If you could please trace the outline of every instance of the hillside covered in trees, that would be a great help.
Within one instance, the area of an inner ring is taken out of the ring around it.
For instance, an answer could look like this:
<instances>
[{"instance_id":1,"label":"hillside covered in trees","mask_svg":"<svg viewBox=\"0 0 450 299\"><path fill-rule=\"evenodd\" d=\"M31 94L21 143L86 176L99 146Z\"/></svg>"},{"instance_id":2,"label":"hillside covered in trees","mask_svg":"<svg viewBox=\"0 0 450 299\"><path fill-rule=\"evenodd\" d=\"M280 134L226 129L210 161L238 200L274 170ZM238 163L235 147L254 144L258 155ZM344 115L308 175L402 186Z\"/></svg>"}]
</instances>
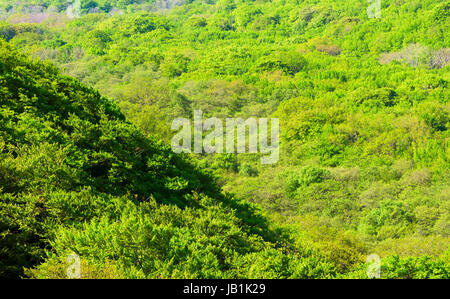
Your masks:
<instances>
[{"instance_id":1,"label":"hillside covered in trees","mask_svg":"<svg viewBox=\"0 0 450 299\"><path fill-rule=\"evenodd\" d=\"M68 254L75 253L81 257L85 277L104 278L366 278L366 256L377 253L381 258L383 278L449 278L450 217L449 122L450 1L381 1L381 18L369 18L367 1L284 0L264 1L223 0L211 1L80 1L80 17L66 13L72 3L58 0L0 1L0 113L0 277L65 278ZM274 165L261 165L258 154L177 155L170 148L172 120L178 117L192 118L193 110L202 110L205 117L274 117L280 120L280 161Z\"/></svg>"}]
</instances>

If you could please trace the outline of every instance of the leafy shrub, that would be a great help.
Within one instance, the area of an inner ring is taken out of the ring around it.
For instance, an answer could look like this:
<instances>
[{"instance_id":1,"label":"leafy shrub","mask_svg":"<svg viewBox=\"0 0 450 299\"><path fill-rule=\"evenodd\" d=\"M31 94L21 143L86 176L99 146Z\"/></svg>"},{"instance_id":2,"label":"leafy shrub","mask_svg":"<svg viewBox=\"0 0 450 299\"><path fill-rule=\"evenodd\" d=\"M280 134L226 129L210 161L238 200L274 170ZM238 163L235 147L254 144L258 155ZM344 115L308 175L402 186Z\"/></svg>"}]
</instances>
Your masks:
<instances>
[{"instance_id":1,"label":"leafy shrub","mask_svg":"<svg viewBox=\"0 0 450 299\"><path fill-rule=\"evenodd\" d=\"M298 188L303 188L307 187L312 184L321 182L327 177L329 173L327 170L315 166L309 165L311 166L306 166L302 168L299 172L296 172L288 174L286 180L286 184L287 192L290 193L296 192Z\"/></svg>"},{"instance_id":2,"label":"leafy shrub","mask_svg":"<svg viewBox=\"0 0 450 299\"><path fill-rule=\"evenodd\" d=\"M378 237L379 239L392 238L397 238L405 234L408 227L413 221L413 217L403 206L400 202L396 202L392 200L383 200L378 208L371 210L369 214L363 218L361 220L359 227L360 231L366 234Z\"/></svg>"}]
</instances>

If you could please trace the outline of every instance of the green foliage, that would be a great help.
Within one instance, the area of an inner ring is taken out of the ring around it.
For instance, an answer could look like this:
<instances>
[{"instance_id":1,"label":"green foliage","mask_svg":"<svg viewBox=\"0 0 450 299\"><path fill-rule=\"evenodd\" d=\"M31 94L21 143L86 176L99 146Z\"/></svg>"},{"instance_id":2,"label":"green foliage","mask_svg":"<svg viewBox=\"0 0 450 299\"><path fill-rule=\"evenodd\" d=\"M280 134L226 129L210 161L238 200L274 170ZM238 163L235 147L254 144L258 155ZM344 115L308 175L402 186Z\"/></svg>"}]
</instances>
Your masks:
<instances>
[{"instance_id":1,"label":"green foliage","mask_svg":"<svg viewBox=\"0 0 450 299\"><path fill-rule=\"evenodd\" d=\"M48 242L61 233L56 231L73 228L78 231L81 224L98 218L109 225L106 219L115 219L125 203L138 208L150 199L162 203L202 210L199 200L209 194L213 197L207 203L212 207L219 205L215 211L227 220L227 210L238 209L235 220L243 234L261 234L259 238L271 238L264 219L249 205L219 194L218 188L207 174L182 157L173 155L168 147L152 139L147 139L132 125L124 121L124 117L110 101L72 79L59 75L55 69L39 62L32 62L1 42L1 79L3 83L0 115L2 116L0 179L2 183L1 208L2 269L1 276L9 277L21 274L22 268L34 265L41 261L45 249L50 248ZM212 213L206 218L191 217L202 221L211 220ZM153 223L154 219L147 212L145 220ZM205 277L212 273L204 272Z\"/></svg>"},{"instance_id":2,"label":"green foliage","mask_svg":"<svg viewBox=\"0 0 450 299\"><path fill-rule=\"evenodd\" d=\"M313 166L307 166L302 168L298 173L292 173L287 176L286 183L287 192L290 193L296 192L300 188L304 188L314 183L319 183L323 181L328 174L326 170Z\"/></svg>"},{"instance_id":3,"label":"green foliage","mask_svg":"<svg viewBox=\"0 0 450 299\"><path fill-rule=\"evenodd\" d=\"M302 70L306 67L307 62L300 53L294 51L290 52L281 52L269 57L263 57L259 59L256 63L256 69L259 71L268 72L272 72L278 70L282 70L285 74L294 75Z\"/></svg>"},{"instance_id":4,"label":"green foliage","mask_svg":"<svg viewBox=\"0 0 450 299\"><path fill-rule=\"evenodd\" d=\"M400 237L412 222L412 216L403 208L402 204L389 200L380 201L380 207L373 209L368 215L361 219L359 229L369 235L376 235L386 238L385 234L389 234L387 236L396 238Z\"/></svg>"},{"instance_id":5,"label":"green foliage","mask_svg":"<svg viewBox=\"0 0 450 299\"><path fill-rule=\"evenodd\" d=\"M450 270L448 262L448 253L439 258L434 258L429 256L413 257L401 258L396 255L381 260L381 266L380 273L382 279L448 279ZM344 278L366 278L366 267L361 267L361 269L353 272Z\"/></svg>"},{"instance_id":6,"label":"green foliage","mask_svg":"<svg viewBox=\"0 0 450 299\"><path fill-rule=\"evenodd\" d=\"M383 1L381 19L368 19L366 1L203 1L159 2L151 0L81 1L81 18L66 18L67 0L11 1L0 0L0 36L23 52L49 61L57 67L22 57L6 43L0 42L0 277L23 276L23 267L34 267L25 274L37 278L65 278L66 256L74 251L81 255L85 278L249 278L293 278L366 277L365 255L375 252L382 256L382 278L448 278L448 258L442 255L449 246L449 107L448 103L449 59L448 1ZM177 117L191 117L193 109L201 109L209 117L276 117L280 119L280 161L275 165L261 166L257 155L194 155L190 157L174 155L167 145L172 136L169 123ZM274 218L271 222L250 202L255 203ZM157 11L162 3L171 5L171 10ZM243 199L221 193L221 188Z\"/></svg>"}]
</instances>

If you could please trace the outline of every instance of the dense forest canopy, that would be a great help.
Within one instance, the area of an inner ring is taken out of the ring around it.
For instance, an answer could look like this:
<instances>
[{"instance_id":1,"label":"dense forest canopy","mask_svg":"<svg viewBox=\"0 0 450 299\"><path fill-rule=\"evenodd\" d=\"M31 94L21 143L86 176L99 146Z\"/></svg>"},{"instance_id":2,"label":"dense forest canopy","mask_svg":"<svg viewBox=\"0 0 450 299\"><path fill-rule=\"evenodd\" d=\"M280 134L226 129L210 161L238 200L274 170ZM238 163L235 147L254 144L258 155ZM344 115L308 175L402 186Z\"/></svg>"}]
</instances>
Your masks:
<instances>
[{"instance_id":1,"label":"dense forest canopy","mask_svg":"<svg viewBox=\"0 0 450 299\"><path fill-rule=\"evenodd\" d=\"M0 276L64 277L68 253L79 253L88 277L171 278L366 278L366 256L373 253L382 257L382 278L449 278L450 221L449 122L450 1L381 1L381 18L368 18L366 1L285 0L263 1L224 0L214 1L80 1L80 17L66 12L77 3L59 0L0 1L0 34L3 38L0 55L0 242ZM179 116L189 118L200 108L206 117L275 117L280 119L280 161L273 165L260 165L258 154L177 155L170 150L171 121Z\"/></svg>"}]
</instances>

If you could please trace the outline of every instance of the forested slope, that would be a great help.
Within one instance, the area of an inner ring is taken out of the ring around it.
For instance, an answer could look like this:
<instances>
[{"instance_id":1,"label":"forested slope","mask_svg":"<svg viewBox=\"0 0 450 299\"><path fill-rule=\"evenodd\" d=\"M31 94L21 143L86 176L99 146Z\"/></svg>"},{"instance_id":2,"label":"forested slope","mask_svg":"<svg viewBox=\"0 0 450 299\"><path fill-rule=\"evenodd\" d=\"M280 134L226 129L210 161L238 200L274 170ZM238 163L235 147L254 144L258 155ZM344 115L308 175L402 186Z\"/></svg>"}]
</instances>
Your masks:
<instances>
[{"instance_id":1,"label":"forested slope","mask_svg":"<svg viewBox=\"0 0 450 299\"><path fill-rule=\"evenodd\" d=\"M158 141L146 138L139 130L126 121L116 105L74 79L60 75L54 67L22 56L5 43L0 44L0 79L1 83L0 110L0 199L0 242L0 277L21 275L23 268L36 265L45 258L44 250L49 249L59 257L50 258L50 265L44 265L43 275L65 275L65 259L70 252L75 252L95 265L110 262L111 275L146 277L217 277L236 275L244 269L246 262L244 257L260 250L267 250L269 255L272 247L267 241L274 241L276 236L267 226L267 220L250 205L222 195L210 176L185 159L174 155L169 148ZM61 269L51 263L58 261L62 263ZM283 256L281 252L273 249L274 253ZM101 272L100 276L110 274Z\"/></svg>"},{"instance_id":2,"label":"forested slope","mask_svg":"<svg viewBox=\"0 0 450 299\"><path fill-rule=\"evenodd\" d=\"M368 18L366 1L219 1L193 1L169 10L155 11L154 1L112 2L113 7L105 8L103 1L82 1L82 17L71 19L65 15L66 3L54 11L47 8L59 1L21 2L46 6L44 13L31 13L22 5L1 15L0 34L25 54L51 61L65 74L74 77L112 99L114 104L78 82L58 74L53 67L34 64L31 78L40 74L42 81L21 76L20 60L5 55L6 92L2 125L4 169L16 169L13 175L0 167L4 198L9 210L23 203L33 214L46 197L56 206L48 218L49 229L42 229L33 216L25 224L25 232L16 234L20 220L31 212L23 212L5 221L11 244L21 239L23 255L13 257L23 265L40 263L44 246L59 254L42 266L36 275L63 264L64 254L71 250L82 253L90 264L110 265L124 276L171 277L246 277L243 271L253 263L254 277L365 277L363 262L368 254L375 253L383 257L383 277L428 277L448 275L448 252L450 231L449 146L449 23L450 5L448 1L382 1L381 19ZM172 135L170 124L175 117L192 117L193 109L202 109L206 117L276 117L280 119L281 147L279 163L262 167L258 155L193 155L189 161L172 154L166 145ZM146 248L156 250L146 238L133 235L150 216L150 227L172 225L174 234L165 232L159 237L169 241L163 251L178 248L171 256L157 251L159 264L146 256L139 261L136 250L121 258L113 248ZM239 243L226 243L227 253L213 248L224 246L187 240L200 240L205 232L198 221L213 213L228 228L213 233L236 230ZM61 205L68 193L82 206L99 202L98 213L64 215L73 208ZM191 253L202 248L214 270L205 270ZM221 189L263 208L266 218L253 211L254 207L222 194ZM105 239L121 232L105 251L95 245L103 230ZM22 165L42 165L44 157L52 157L56 167L39 166L35 172ZM138 129L126 122L118 107ZM191 258L185 267L179 256ZM131 217L127 210L144 216ZM226 214L233 206L234 214Z\"/></svg>"}]
</instances>

